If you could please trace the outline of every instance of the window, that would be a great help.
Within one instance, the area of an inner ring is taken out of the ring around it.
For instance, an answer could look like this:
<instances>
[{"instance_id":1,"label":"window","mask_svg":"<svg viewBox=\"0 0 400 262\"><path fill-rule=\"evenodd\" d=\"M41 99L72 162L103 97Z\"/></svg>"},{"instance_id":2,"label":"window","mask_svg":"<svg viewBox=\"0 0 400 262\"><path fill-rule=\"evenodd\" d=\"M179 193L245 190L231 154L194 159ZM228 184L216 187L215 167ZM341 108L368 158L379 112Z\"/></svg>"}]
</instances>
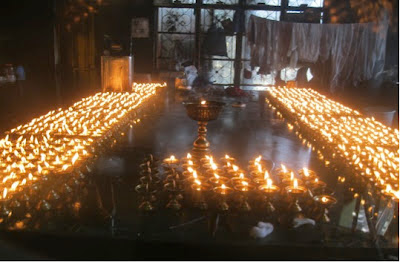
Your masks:
<instances>
[{"instance_id":1,"label":"window","mask_svg":"<svg viewBox=\"0 0 400 262\"><path fill-rule=\"evenodd\" d=\"M289 0L288 5L290 6L297 7L304 4L308 6L309 7L323 7L324 0Z\"/></svg>"},{"instance_id":2,"label":"window","mask_svg":"<svg viewBox=\"0 0 400 262\"><path fill-rule=\"evenodd\" d=\"M220 4L233 5L238 4L239 0L203 0L203 3L206 4Z\"/></svg>"},{"instance_id":3,"label":"window","mask_svg":"<svg viewBox=\"0 0 400 262\"><path fill-rule=\"evenodd\" d=\"M247 0L247 4L250 5L256 5L260 4L276 6L280 6L281 4L281 0Z\"/></svg>"}]
</instances>

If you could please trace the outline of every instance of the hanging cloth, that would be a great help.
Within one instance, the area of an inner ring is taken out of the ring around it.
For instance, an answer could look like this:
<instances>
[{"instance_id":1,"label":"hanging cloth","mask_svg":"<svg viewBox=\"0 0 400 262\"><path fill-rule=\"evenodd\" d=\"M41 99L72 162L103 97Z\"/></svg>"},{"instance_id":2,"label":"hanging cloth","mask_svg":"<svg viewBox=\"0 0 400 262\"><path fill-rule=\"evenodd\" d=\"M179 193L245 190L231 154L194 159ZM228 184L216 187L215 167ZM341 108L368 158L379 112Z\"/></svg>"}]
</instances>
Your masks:
<instances>
[{"instance_id":1,"label":"hanging cloth","mask_svg":"<svg viewBox=\"0 0 400 262\"><path fill-rule=\"evenodd\" d=\"M223 28L218 28L214 23L209 29L206 36L203 44L204 52L205 54L210 55L223 56L227 56L226 36Z\"/></svg>"},{"instance_id":2,"label":"hanging cloth","mask_svg":"<svg viewBox=\"0 0 400 262\"><path fill-rule=\"evenodd\" d=\"M288 66L296 69L298 62L316 63L318 61L324 62L330 58L332 63L332 72L330 82L330 88L332 92L342 88L345 84L349 82L355 85L364 80L369 80L374 78L383 71L386 51L386 40L388 24L387 14L379 23L347 24L322 24L278 22L254 16L250 17L247 29L247 36L250 49L250 63L252 67L260 66L259 74L267 74L272 71L281 69Z\"/></svg>"}]
</instances>

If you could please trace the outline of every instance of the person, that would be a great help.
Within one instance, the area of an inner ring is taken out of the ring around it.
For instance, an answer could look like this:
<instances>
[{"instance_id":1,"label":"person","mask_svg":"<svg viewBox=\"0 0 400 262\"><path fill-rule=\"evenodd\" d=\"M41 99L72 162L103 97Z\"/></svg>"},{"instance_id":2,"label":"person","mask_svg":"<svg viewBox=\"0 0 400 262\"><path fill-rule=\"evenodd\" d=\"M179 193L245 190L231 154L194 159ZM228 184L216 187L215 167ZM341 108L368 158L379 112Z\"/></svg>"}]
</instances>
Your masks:
<instances>
[{"instance_id":1,"label":"person","mask_svg":"<svg viewBox=\"0 0 400 262\"><path fill-rule=\"evenodd\" d=\"M16 81L18 89L19 94L22 98L24 91L24 86L26 78L24 67L20 64L19 63L16 69Z\"/></svg>"},{"instance_id":2,"label":"person","mask_svg":"<svg viewBox=\"0 0 400 262\"><path fill-rule=\"evenodd\" d=\"M191 90L194 82L198 76L198 72L196 67L195 67L191 61L187 61L181 64L184 68L184 72L187 80L187 85L189 90Z\"/></svg>"}]
</instances>

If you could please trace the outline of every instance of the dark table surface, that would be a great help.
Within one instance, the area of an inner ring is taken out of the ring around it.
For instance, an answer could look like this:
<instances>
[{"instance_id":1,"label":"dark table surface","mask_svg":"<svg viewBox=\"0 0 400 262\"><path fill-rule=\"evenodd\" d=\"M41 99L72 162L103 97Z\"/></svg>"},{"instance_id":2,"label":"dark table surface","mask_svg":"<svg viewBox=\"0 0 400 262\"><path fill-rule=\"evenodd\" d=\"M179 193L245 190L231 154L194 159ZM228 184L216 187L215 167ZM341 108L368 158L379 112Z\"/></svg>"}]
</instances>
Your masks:
<instances>
[{"instance_id":1,"label":"dark table surface","mask_svg":"<svg viewBox=\"0 0 400 262\"><path fill-rule=\"evenodd\" d=\"M170 89L166 89L139 114L141 121L127 130L122 140L99 159L96 169L84 191L81 210L78 217L51 216L38 219L33 223L28 223L21 229L9 228L2 232L3 238L10 244L27 251L27 257L33 258L80 259L268 259L290 260L331 259L379 259L379 253L371 242L368 234L360 232L352 234L347 229L337 225L343 209L342 198L338 196L339 203L331 210L333 223L323 226L314 226L306 225L295 229L276 224L273 232L264 239L252 239L249 234L250 228L256 225L260 218L255 215L235 213L229 215L231 230L221 226L215 237L211 237L208 228L209 214L189 209L178 214L166 211L161 204L153 214L143 214L138 211L139 199L134 189L139 177L139 166L146 154L150 153L159 158L164 158L172 154L178 157L184 157L190 151L197 132L197 123L187 116L182 103L187 97ZM286 121L277 118L265 102L263 93L256 93L252 98L241 99L247 103L247 108L232 108L231 103L239 99L220 97L216 99L226 102L226 106L218 119L208 124L208 137L213 155L218 159L227 153L237 159L239 166L246 167L249 160L261 155L266 159L270 159L277 165L284 163L295 171L305 166L317 172L330 187L336 189L337 174L318 159L316 154L299 140L296 135L288 130ZM398 253L398 246L386 243L383 247L383 257ZM175 228L169 227L183 224L195 220L195 222Z\"/></svg>"}]
</instances>

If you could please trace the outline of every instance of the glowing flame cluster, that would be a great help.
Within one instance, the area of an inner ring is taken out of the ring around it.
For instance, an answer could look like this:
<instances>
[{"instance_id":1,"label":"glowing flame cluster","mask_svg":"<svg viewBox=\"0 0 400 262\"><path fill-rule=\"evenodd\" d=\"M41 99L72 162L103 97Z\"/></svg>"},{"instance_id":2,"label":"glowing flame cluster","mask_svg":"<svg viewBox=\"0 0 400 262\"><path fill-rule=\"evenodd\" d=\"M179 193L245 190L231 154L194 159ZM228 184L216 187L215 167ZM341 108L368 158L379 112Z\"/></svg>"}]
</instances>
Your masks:
<instances>
[{"instance_id":1,"label":"glowing flame cluster","mask_svg":"<svg viewBox=\"0 0 400 262\"><path fill-rule=\"evenodd\" d=\"M8 193L18 191L21 187L30 185L33 181L38 180L48 175L71 173L75 168L83 163L93 154L98 141L105 136L111 135L113 130L128 119L128 114L156 92L157 84L135 84L134 88L136 92L132 93L98 93L92 96L85 98L66 109L58 109L36 118L26 124L17 127L9 131L6 137L0 140L0 191L4 193L0 197L5 198Z\"/></svg>"},{"instance_id":2,"label":"glowing flame cluster","mask_svg":"<svg viewBox=\"0 0 400 262\"><path fill-rule=\"evenodd\" d=\"M295 118L295 124L315 137L319 146L332 149L332 158L345 160L355 173L362 176L382 190L382 192L399 199L399 131L386 126L372 118L366 117L362 115L358 112L333 101L311 89L287 88L286 87L280 88L273 87L268 89L272 99L267 102L277 103L273 105ZM340 181L345 181L344 177L339 177Z\"/></svg>"},{"instance_id":3,"label":"glowing flame cluster","mask_svg":"<svg viewBox=\"0 0 400 262\"><path fill-rule=\"evenodd\" d=\"M294 88L278 87L280 88L273 87L269 87L268 90L274 99L275 99L288 110L298 116L307 115L317 115L321 114L332 115L360 115L360 113L335 101L329 99L325 96L312 89L298 88Z\"/></svg>"},{"instance_id":4,"label":"glowing flame cluster","mask_svg":"<svg viewBox=\"0 0 400 262\"><path fill-rule=\"evenodd\" d=\"M85 98L66 109L61 109L51 111L45 115L34 119L25 125L21 125L11 130L10 133L22 135L26 134L41 135L66 135L92 137L100 137L104 135L123 119L131 110L139 106L145 99L154 94L156 89L153 87L147 89L141 86L136 89L138 93L97 93L96 95Z\"/></svg>"}]
</instances>

